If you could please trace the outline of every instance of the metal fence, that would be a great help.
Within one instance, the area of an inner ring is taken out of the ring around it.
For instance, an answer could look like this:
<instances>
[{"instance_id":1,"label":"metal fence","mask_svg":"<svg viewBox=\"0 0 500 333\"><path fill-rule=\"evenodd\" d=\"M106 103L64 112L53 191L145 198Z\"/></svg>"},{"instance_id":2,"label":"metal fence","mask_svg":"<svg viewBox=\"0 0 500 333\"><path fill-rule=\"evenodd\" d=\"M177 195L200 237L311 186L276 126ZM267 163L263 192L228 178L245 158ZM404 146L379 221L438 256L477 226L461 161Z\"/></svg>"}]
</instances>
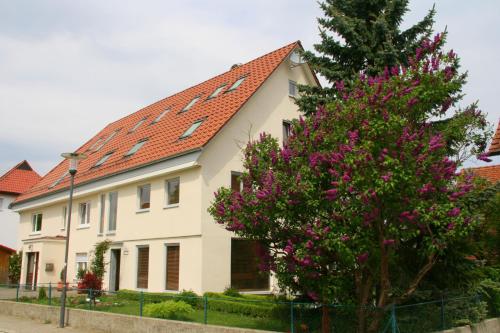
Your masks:
<instances>
[{"instance_id":1,"label":"metal fence","mask_svg":"<svg viewBox=\"0 0 500 333\"><path fill-rule=\"evenodd\" d=\"M320 332L323 313L328 310L332 332L358 332L357 313L360 309L355 306L332 304L328 305L269 298L262 296L227 296L222 294L208 293L203 296L198 296L193 293L185 292L179 294L126 291L113 292L88 289L79 289L69 285L66 307L75 308L148 317L171 319L217 325L295 333ZM478 296L443 298L436 300L412 304L394 305L385 308L369 307L363 308L367 315L368 326L375 320L379 320L378 329L380 333L434 332L482 320L485 316L486 304L480 300ZM60 306L61 286L50 284L40 284L35 287L24 285L0 285L0 299L56 306Z\"/></svg>"}]
</instances>

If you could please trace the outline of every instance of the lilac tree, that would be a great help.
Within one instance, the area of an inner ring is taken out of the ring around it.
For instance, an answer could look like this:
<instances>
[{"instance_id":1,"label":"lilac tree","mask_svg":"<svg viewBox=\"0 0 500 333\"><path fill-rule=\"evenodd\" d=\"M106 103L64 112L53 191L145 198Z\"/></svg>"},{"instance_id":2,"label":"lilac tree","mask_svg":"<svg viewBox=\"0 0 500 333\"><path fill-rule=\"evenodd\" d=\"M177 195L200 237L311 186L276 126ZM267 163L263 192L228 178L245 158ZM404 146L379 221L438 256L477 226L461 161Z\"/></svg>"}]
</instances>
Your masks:
<instances>
[{"instance_id":1,"label":"lilac tree","mask_svg":"<svg viewBox=\"0 0 500 333\"><path fill-rule=\"evenodd\" d=\"M477 223L474 214L460 203L460 198L473 188L471 181L457 182L457 162L449 158L443 135L430 125L430 120L443 116L460 98L465 76L458 73L458 59L453 51L442 52L443 36L438 34L433 40L425 40L407 67L394 67L377 77L361 76L348 91L340 81L335 86L341 98L326 106L318 108L314 116L294 121L290 139L282 146L269 135L262 133L259 140L249 142L244 151L243 190L236 193L227 188L219 189L209 210L216 221L239 236L262 241L270 250L261 254L262 269L274 272L281 287L295 293L307 294L313 300L324 303L351 302L345 292L346 281L352 281L356 296L358 332L377 331L381 316L367 321L367 306L382 307L405 300L413 293L446 247L469 233ZM408 279L395 281L402 251L414 261L414 267ZM484 121L484 115L473 105L461 111L473 121ZM323 331L328 332L328 309L323 307Z\"/></svg>"}]
</instances>

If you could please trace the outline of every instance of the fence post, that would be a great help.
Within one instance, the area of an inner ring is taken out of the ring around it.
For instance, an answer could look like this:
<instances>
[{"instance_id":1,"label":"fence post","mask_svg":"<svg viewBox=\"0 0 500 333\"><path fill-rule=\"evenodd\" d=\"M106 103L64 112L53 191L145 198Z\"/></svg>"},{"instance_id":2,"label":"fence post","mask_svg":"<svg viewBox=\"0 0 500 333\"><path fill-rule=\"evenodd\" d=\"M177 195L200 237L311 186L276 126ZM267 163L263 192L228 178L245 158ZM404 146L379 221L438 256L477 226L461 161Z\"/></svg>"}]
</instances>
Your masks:
<instances>
[{"instance_id":1,"label":"fence post","mask_svg":"<svg viewBox=\"0 0 500 333\"><path fill-rule=\"evenodd\" d=\"M441 326L442 330L444 330L446 329L445 320L445 311L444 304L445 306L444 297L445 296L441 295L441 307L440 311L441 317Z\"/></svg>"},{"instance_id":2,"label":"fence post","mask_svg":"<svg viewBox=\"0 0 500 333\"><path fill-rule=\"evenodd\" d=\"M19 293L20 285L18 282L16 289L16 302L20 301L19 300Z\"/></svg>"},{"instance_id":3,"label":"fence post","mask_svg":"<svg viewBox=\"0 0 500 333\"><path fill-rule=\"evenodd\" d=\"M140 305L139 303L140 307L139 306L140 317L144 316L143 315L143 307L144 299L144 295L143 291L141 291L140 296Z\"/></svg>"},{"instance_id":4,"label":"fence post","mask_svg":"<svg viewBox=\"0 0 500 333\"><path fill-rule=\"evenodd\" d=\"M204 324L207 324L208 322L208 315L207 311L208 305L208 298L205 294L203 299L204 307Z\"/></svg>"},{"instance_id":5,"label":"fence post","mask_svg":"<svg viewBox=\"0 0 500 333\"><path fill-rule=\"evenodd\" d=\"M49 297L48 301L48 305L50 306L52 302L51 303L52 293L52 289L51 282L49 282L48 299Z\"/></svg>"},{"instance_id":6,"label":"fence post","mask_svg":"<svg viewBox=\"0 0 500 333\"><path fill-rule=\"evenodd\" d=\"M392 333L397 333L396 315L396 311L395 304L392 304L391 311L391 329Z\"/></svg>"},{"instance_id":7,"label":"fence post","mask_svg":"<svg viewBox=\"0 0 500 333\"><path fill-rule=\"evenodd\" d=\"M93 295L93 291L92 288L90 288L89 293L89 310L92 310Z\"/></svg>"},{"instance_id":8,"label":"fence post","mask_svg":"<svg viewBox=\"0 0 500 333\"><path fill-rule=\"evenodd\" d=\"M294 318L294 306L293 301L294 300L290 301L290 331L291 333L295 333Z\"/></svg>"}]
</instances>

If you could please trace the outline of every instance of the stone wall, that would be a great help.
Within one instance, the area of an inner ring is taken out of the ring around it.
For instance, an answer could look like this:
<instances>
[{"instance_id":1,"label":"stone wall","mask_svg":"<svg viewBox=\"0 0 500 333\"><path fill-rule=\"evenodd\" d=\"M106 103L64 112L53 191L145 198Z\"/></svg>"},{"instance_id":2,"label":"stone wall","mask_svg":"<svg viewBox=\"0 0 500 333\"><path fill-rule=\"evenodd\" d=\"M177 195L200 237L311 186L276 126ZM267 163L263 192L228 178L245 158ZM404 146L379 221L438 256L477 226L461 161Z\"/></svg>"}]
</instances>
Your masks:
<instances>
[{"instance_id":1,"label":"stone wall","mask_svg":"<svg viewBox=\"0 0 500 333\"><path fill-rule=\"evenodd\" d=\"M120 333L125 332L144 333L177 332L200 333L251 333L266 332L257 330L225 327L160 319L148 318L94 311L75 309L67 309L66 321L69 326L93 331L97 333ZM0 300L0 314L32 319L41 322L50 322L55 325L59 322L59 307Z\"/></svg>"},{"instance_id":2,"label":"stone wall","mask_svg":"<svg viewBox=\"0 0 500 333\"><path fill-rule=\"evenodd\" d=\"M488 319L476 324L469 326L465 326L447 330L439 332L442 333L496 333L500 332L500 318L491 318L493 319Z\"/></svg>"}]
</instances>

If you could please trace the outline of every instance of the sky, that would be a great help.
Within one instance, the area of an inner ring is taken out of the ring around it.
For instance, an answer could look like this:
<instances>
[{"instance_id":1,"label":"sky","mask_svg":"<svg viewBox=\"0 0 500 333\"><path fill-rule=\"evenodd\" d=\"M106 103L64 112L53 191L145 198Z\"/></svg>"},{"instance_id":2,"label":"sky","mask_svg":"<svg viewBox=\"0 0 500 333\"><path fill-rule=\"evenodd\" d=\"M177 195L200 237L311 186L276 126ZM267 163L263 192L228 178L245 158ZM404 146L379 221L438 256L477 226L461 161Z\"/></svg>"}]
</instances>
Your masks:
<instances>
[{"instance_id":1,"label":"sky","mask_svg":"<svg viewBox=\"0 0 500 333\"><path fill-rule=\"evenodd\" d=\"M48 0L0 0L0 175L25 158L42 176L60 161L60 153L75 150L109 123L163 98L228 70L232 64L246 62L296 40L301 40L304 47L309 50L319 39L316 18L322 14L316 1L302 0L260 0L246 1L222 0L144 1ZM444 0L412 0L402 27L407 27L422 18L435 2L437 11L435 30L449 29L448 47L454 49L462 59L462 68L470 73L462 106L478 100L480 108L488 113L488 120L496 126L500 118L497 98L500 93L500 86L494 79L500 77L500 67L496 62L500 53L500 23L497 19L500 3L494 0L468 1ZM485 162L469 161L467 166L483 166ZM498 156L493 163L500 163Z\"/></svg>"}]
</instances>

